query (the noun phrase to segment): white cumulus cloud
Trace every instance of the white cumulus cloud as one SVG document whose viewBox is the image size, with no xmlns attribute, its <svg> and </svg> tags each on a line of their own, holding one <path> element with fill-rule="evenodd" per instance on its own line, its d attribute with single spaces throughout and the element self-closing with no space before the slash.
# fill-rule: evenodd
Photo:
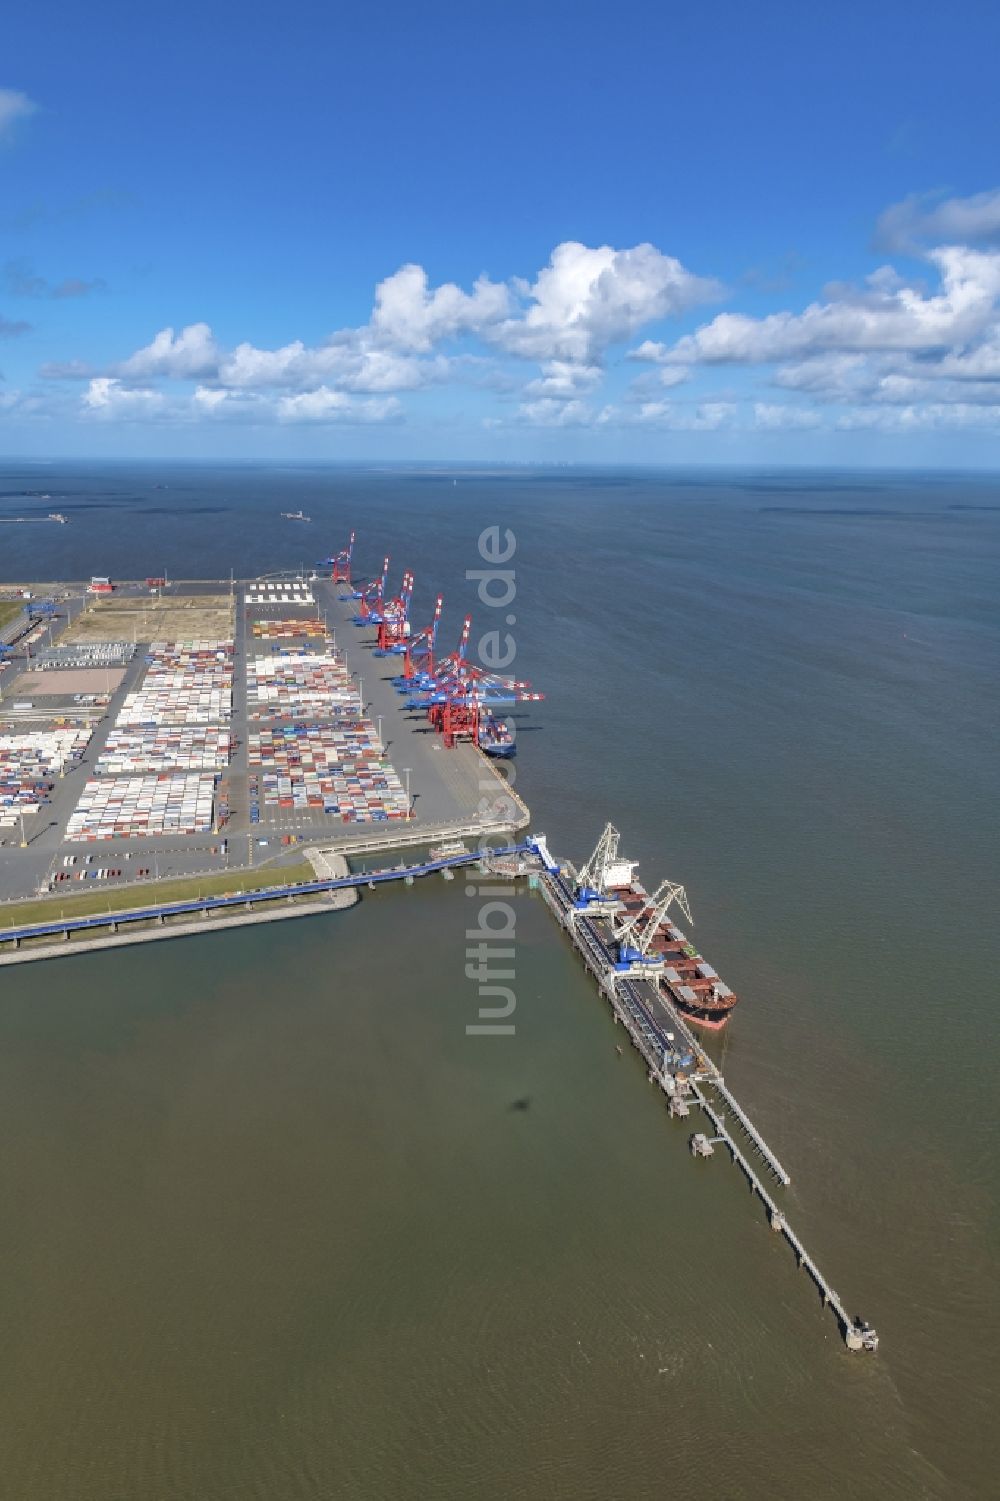
<svg viewBox="0 0 1000 1501">
<path fill-rule="evenodd" d="M 852 405 L 861 402 L 905 404 L 924 401 L 990 404 L 1000 401 L 1000 350 L 996 343 L 987 343 L 968 352 L 931 359 L 899 355 L 842 355 L 818 356 L 793 365 L 778 367 L 771 384 L 786 390 L 794 390 L 822 402 Z"/>
<path fill-rule="evenodd" d="M 601 426 L 647 427 L 677 432 L 716 431 L 733 425 L 738 412 L 737 403 L 725 401 L 707 401 L 694 405 L 665 401 L 646 401 L 632 409 L 624 410 L 612 405 L 604 408 L 598 419 Z"/>
<path fill-rule="evenodd" d="M 938 365 L 938 371 L 944 377 L 970 381 L 987 380 L 1000 380 L 1000 317 L 984 339 L 974 346 L 953 351 L 943 356 Z"/>
<path fill-rule="evenodd" d="M 838 418 L 836 425 L 839 430 L 867 430 L 898 434 L 926 431 L 983 431 L 1000 435 L 1000 403 L 991 406 L 974 404 L 929 402 L 924 404 L 898 407 L 889 406 L 862 408 L 846 412 Z"/>
<path fill-rule="evenodd" d="M 753 405 L 754 427 L 762 431 L 789 431 L 813 429 L 821 425 L 822 419 L 820 413 L 813 408 L 758 402 Z"/>
<path fill-rule="evenodd" d="M 965 197 L 955 197 L 942 200 L 926 195 L 914 194 L 886 209 L 877 222 L 877 237 L 880 243 L 892 249 L 909 250 L 921 241 L 933 244 L 970 244 L 1000 241 L 1000 187 Z"/>
<path fill-rule="evenodd" d="M 230 393 L 218 388 L 198 386 L 193 394 L 192 400 L 196 409 L 210 413 L 219 411 L 227 402 L 231 404 L 232 400 Z"/>
<path fill-rule="evenodd" d="M 81 399 L 83 409 L 89 414 L 106 418 L 141 418 L 157 415 L 166 410 L 166 401 L 162 394 L 154 390 L 129 387 L 116 378 L 106 377 L 95 377 L 89 383 Z"/>
<path fill-rule="evenodd" d="M 306 392 L 276 397 L 253 391 L 228 390 L 215 386 L 198 385 L 191 394 L 165 394 L 149 387 L 136 387 L 113 377 L 93 377 L 81 397 L 81 409 L 86 416 L 106 420 L 158 420 L 181 424 L 206 420 L 256 424 L 301 423 L 377 424 L 398 420 L 403 410 L 395 397 L 359 397 L 322 387 Z"/>
<path fill-rule="evenodd" d="M 417 389 L 448 377 L 451 367 L 446 357 L 420 358 L 390 349 L 372 347 L 364 335 L 354 337 L 341 335 L 320 346 L 310 347 L 298 340 L 274 350 L 260 349 L 245 341 L 220 359 L 217 376 L 220 385 L 237 388 L 263 388 L 284 387 L 303 390 L 325 383 L 354 392 L 388 392 Z"/>
<path fill-rule="evenodd" d="M 629 351 L 626 357 L 632 361 L 662 364 L 671 359 L 671 348 L 666 343 L 647 339 L 634 349 Z"/>
<path fill-rule="evenodd" d="M 844 395 L 856 396 L 861 389 L 870 389 L 873 382 L 872 366 L 868 356 L 852 354 L 831 354 L 814 356 L 801 362 L 779 367 L 774 373 L 773 383 L 779 387 L 835 398 Z"/>
<path fill-rule="evenodd" d="M 347 422 L 369 424 L 397 420 L 402 414 L 401 404 L 393 397 L 359 399 L 322 386 L 314 390 L 281 397 L 276 403 L 276 411 L 280 420 L 288 422 Z"/>
<path fill-rule="evenodd" d="M 81 408 L 90 416 L 282 423 L 386 423 L 404 415 L 398 395 L 463 380 L 503 401 L 519 392 L 516 416 L 483 417 L 502 427 L 512 421 L 540 427 L 642 428 L 672 432 L 833 430 L 826 409 L 834 409 L 839 426 L 889 431 L 989 429 L 1000 401 L 1000 245 L 989 248 L 1000 200 L 998 190 L 964 199 L 910 199 L 889 209 L 882 223 L 918 245 L 925 276 L 880 265 L 857 286 L 834 282 L 804 308 L 786 307 L 763 316 L 725 311 L 671 343 L 655 325 L 722 294 L 719 286 L 648 243 L 625 249 L 563 241 L 534 277 L 432 285 L 425 268 L 409 262 L 377 284 L 369 320 L 310 342 L 296 337 L 269 349 L 247 339 L 224 348 L 206 321 L 165 328 L 121 362 L 101 369 L 71 358 L 49 363 L 42 374 L 86 382 Z M 722 365 L 766 368 L 764 376 L 740 376 L 731 387 L 704 393 L 705 369 Z M 27 295 L 56 295 L 26 264 L 6 268 Z M 614 372 L 613 346 L 632 343 L 626 357 L 642 366 L 630 382 Z M 611 391 L 597 399 L 610 367 Z M 24 331 L 0 321 L 0 333 Z"/>
<path fill-rule="evenodd" d="M 590 391 L 600 382 L 603 373 L 599 366 L 579 365 L 566 361 L 554 360 L 543 363 L 541 376 L 525 385 L 525 396 L 570 399 Z"/>
<path fill-rule="evenodd" d="M 662 390 L 674 388 L 687 382 L 691 379 L 693 367 L 680 365 L 666 365 L 644 373 L 633 380 L 628 389 L 628 399 L 633 400 L 656 399 Z"/>
<path fill-rule="evenodd" d="M 584 402 L 579 399 L 565 400 L 555 397 L 542 397 L 534 401 L 523 403 L 518 410 L 519 419 L 531 425 L 546 427 L 565 427 L 590 425 L 594 417 L 592 409 Z"/>
<path fill-rule="evenodd" d="M 503 283 L 480 275 L 468 291 L 452 281 L 433 287 L 423 266 L 406 263 L 376 286 L 370 321 L 358 327 L 339 329 L 313 346 L 298 338 L 274 348 L 257 347 L 250 339 L 223 349 L 206 321 L 162 328 L 148 343 L 103 372 L 74 359 L 49 362 L 45 377 L 91 379 L 85 404 L 91 410 L 106 393 L 106 409 L 126 410 L 121 393 L 128 386 L 147 392 L 161 382 L 192 382 L 199 388 L 186 404 L 192 413 L 249 414 L 252 403 L 208 399 L 212 391 L 272 397 L 280 420 L 336 420 L 339 412 L 359 421 L 391 420 L 400 409 L 386 401 L 348 404 L 340 396 L 392 397 L 475 372 L 476 384 L 512 391 L 521 383 L 509 368 L 467 350 L 444 354 L 439 346 L 472 337 L 514 359 L 538 360 L 540 372 L 523 387 L 525 421 L 568 423 L 585 419 L 581 403 L 604 379 L 603 358 L 611 345 L 628 338 L 643 325 L 680 312 L 719 293 L 717 283 L 689 272 L 678 260 L 645 243 L 627 250 L 568 242 L 558 245 L 533 281 L 515 278 Z M 676 384 L 685 378 L 676 364 L 663 372 L 660 385 Z"/>
<path fill-rule="evenodd" d="M 940 351 L 982 333 L 993 318 L 1000 285 L 1000 255 L 952 245 L 931 250 L 927 256 L 940 272 L 941 290 L 928 296 L 912 285 L 887 285 L 885 277 L 878 278 L 865 289 L 841 289 L 833 300 L 812 304 L 799 314 L 785 311 L 758 318 L 728 312 L 675 343 L 670 358 L 683 363 L 763 363 L 838 351 Z"/>
<path fill-rule="evenodd" d="M 15 89 L 0 87 L 0 142 L 10 138 L 18 122 L 29 117 L 37 111 L 38 106 L 24 93 Z"/>
<path fill-rule="evenodd" d="M 682 312 L 721 293 L 717 283 L 687 271 L 677 258 L 665 255 L 648 243 L 620 251 L 606 245 L 594 248 L 575 242 L 565 242 L 554 248 L 548 265 L 540 271 L 534 283 L 515 283 L 523 302 L 522 312 L 487 329 L 487 337 L 510 353 L 543 361 L 561 360 L 583 365 L 594 364 L 611 344 L 628 339 L 639 327 Z"/>
<path fill-rule="evenodd" d="M 115 374 L 128 380 L 163 378 L 183 380 L 210 378 L 217 373 L 220 353 L 208 323 L 200 322 L 189 325 L 176 335 L 172 326 L 162 329 L 148 345 L 135 352 L 116 369 Z"/>
<path fill-rule="evenodd" d="M 509 294 L 506 287 L 481 277 L 475 282 L 472 293 L 466 293 L 453 283 L 446 283 L 430 291 L 427 272 L 420 265 L 408 264 L 377 285 L 371 323 L 372 333 L 393 347 L 425 353 L 437 343 L 464 333 L 478 331 L 504 318 L 509 304 Z"/>
</svg>

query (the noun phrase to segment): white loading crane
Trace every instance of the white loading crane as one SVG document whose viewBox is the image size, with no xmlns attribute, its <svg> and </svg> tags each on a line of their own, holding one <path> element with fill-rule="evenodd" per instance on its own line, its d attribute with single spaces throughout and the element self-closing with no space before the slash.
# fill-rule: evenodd
<svg viewBox="0 0 1000 1501">
<path fill-rule="evenodd" d="M 613 920 L 613 931 L 619 946 L 620 959 L 640 962 L 646 959 L 651 942 L 671 906 L 675 901 L 689 922 L 694 923 L 685 888 L 669 880 L 664 880 L 650 898 L 644 908 L 622 920 Z"/>
</svg>

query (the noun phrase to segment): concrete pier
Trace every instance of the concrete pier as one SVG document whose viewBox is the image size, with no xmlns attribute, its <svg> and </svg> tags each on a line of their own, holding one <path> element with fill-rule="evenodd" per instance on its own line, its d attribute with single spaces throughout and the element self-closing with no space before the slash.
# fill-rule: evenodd
<svg viewBox="0 0 1000 1501">
<path fill-rule="evenodd" d="M 64 932 L 63 939 L 49 944 L 34 944 L 30 947 L 0 951 L 0 966 L 56 958 L 74 957 L 103 950 L 168 939 L 203 935 L 210 932 L 295 918 L 327 914 L 336 909 L 330 901 L 317 900 L 284 907 L 251 907 L 249 902 L 245 911 L 214 918 L 204 910 L 197 921 L 167 923 L 161 916 L 154 927 L 141 929 L 133 927 L 120 932 L 115 922 L 109 925 L 109 930 L 89 937 L 83 942 L 71 943 L 69 931 Z"/>
</svg>

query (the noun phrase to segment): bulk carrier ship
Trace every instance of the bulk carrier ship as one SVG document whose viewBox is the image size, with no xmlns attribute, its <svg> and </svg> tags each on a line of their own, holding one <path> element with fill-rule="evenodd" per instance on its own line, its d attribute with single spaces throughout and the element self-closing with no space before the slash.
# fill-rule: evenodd
<svg viewBox="0 0 1000 1501">
<path fill-rule="evenodd" d="M 709 1030 L 722 1030 L 740 999 L 720 978 L 717 973 L 676 925 L 664 918 L 657 926 L 648 943 L 647 953 L 663 963 L 656 982 L 667 1000 L 692 1023 Z M 628 871 L 627 884 L 608 888 L 608 895 L 620 902 L 622 919 L 636 917 L 651 907 L 649 895 L 632 873 L 630 862 L 622 862 Z"/>
</svg>

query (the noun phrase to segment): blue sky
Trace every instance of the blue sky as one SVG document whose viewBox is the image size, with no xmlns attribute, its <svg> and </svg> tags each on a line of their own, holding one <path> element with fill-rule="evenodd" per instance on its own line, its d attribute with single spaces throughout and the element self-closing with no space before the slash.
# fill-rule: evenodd
<svg viewBox="0 0 1000 1501">
<path fill-rule="evenodd" d="M 735 5 L 543 3 L 261 7 L 177 3 L 151 11 L 105 3 L 26 10 L 6 25 L 0 78 L 0 453 L 30 455 L 320 457 L 1000 466 L 1000 113 L 995 105 L 1000 13 L 994 4 Z"/>
</svg>

